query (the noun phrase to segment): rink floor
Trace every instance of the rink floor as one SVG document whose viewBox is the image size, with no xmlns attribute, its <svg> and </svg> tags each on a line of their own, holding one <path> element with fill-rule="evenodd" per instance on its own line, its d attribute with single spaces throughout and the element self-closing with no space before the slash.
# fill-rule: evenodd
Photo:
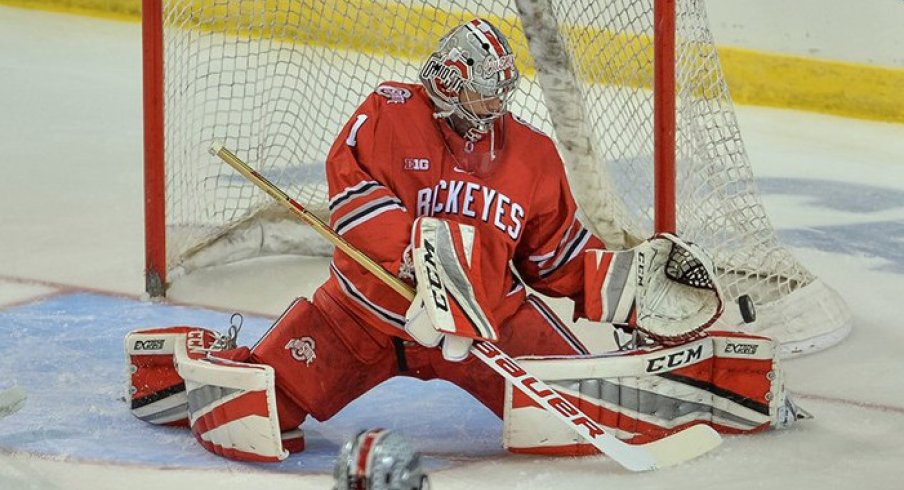
<svg viewBox="0 0 904 490">
<path fill-rule="evenodd" d="M 0 200 L 0 386 L 23 385 L 31 395 L 23 411 L 0 421 L 0 489 L 72 489 L 330 488 L 332 458 L 342 441 L 360 428 L 381 426 L 399 429 L 428 457 L 435 489 L 517 488 L 522 489 L 568 488 L 697 489 L 703 488 L 900 489 L 904 423 L 904 326 L 899 307 L 904 280 L 904 126 L 769 109 L 738 107 L 738 117 L 772 223 L 803 264 L 841 293 L 854 313 L 855 330 L 839 347 L 785 362 L 790 387 L 816 418 L 784 432 L 729 438 L 715 452 L 677 468 L 646 474 L 630 474 L 606 458 L 541 458 L 507 455 L 499 447 L 500 422 L 450 384 L 395 380 L 380 387 L 326 423 L 308 425 L 309 450 L 278 465 L 243 465 L 209 455 L 184 431 L 151 427 L 132 418 L 123 399 L 125 378 L 122 335 L 131 328 L 188 323 L 224 328 L 233 310 L 246 313 L 246 338 L 250 343 L 295 296 L 309 293 L 326 275 L 324 260 L 280 257 L 202 271 L 179 282 L 171 292 L 169 304 L 143 300 L 143 213 L 141 189 L 140 25 L 0 7 L 0 146 L 4 158 Z M 557 305 L 565 317 L 568 305 Z"/>
</svg>

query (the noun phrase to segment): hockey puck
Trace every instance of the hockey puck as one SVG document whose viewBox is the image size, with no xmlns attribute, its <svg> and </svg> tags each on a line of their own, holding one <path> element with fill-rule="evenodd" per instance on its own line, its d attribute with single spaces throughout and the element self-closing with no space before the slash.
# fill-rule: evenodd
<svg viewBox="0 0 904 490">
<path fill-rule="evenodd" d="M 756 311 L 755 306 L 753 301 L 749 295 L 743 295 L 738 298 L 738 304 L 741 315 L 744 322 L 749 324 L 756 320 Z"/>
</svg>

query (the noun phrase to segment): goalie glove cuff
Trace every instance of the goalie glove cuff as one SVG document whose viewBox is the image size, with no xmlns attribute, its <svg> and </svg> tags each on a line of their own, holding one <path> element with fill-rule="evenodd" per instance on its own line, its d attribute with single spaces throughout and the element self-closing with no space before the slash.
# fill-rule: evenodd
<svg viewBox="0 0 904 490">
<path fill-rule="evenodd" d="M 685 243 L 673 235 L 661 234 L 627 251 L 589 250 L 585 253 L 585 312 L 588 319 L 616 324 L 626 324 L 665 344 L 675 344 L 695 338 L 718 319 L 723 310 L 722 297 L 711 260 L 698 246 Z"/>
</svg>

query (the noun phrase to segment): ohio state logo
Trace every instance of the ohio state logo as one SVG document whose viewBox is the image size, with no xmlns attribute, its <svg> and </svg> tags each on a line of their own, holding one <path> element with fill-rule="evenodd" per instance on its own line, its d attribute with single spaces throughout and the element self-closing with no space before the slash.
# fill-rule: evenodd
<svg viewBox="0 0 904 490">
<path fill-rule="evenodd" d="M 308 367 L 312 364 L 316 358 L 315 347 L 316 349 L 316 343 L 312 337 L 303 337 L 302 338 L 292 339 L 286 344 L 285 349 L 289 350 L 290 354 L 295 361 L 304 362 Z"/>
<path fill-rule="evenodd" d="M 457 97 L 463 86 L 464 80 L 469 72 L 467 65 L 462 61 L 455 59 L 447 59 L 443 60 L 436 57 L 431 57 L 421 70 L 420 78 L 429 82 L 436 91 L 448 98 Z"/>
</svg>

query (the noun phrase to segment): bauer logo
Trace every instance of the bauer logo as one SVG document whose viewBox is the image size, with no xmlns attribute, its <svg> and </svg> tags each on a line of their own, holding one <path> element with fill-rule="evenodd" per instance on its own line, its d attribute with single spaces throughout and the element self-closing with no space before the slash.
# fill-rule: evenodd
<svg viewBox="0 0 904 490">
<path fill-rule="evenodd" d="M 165 341 L 162 339 L 154 339 L 150 340 L 139 340 L 135 342 L 134 347 L 134 351 L 148 351 L 159 350 L 163 349 Z"/>
<path fill-rule="evenodd" d="M 749 344 L 738 344 L 729 342 L 725 345 L 724 352 L 727 354 L 752 355 L 751 356 L 756 354 L 759 345 Z"/>
<path fill-rule="evenodd" d="M 302 362 L 309 366 L 314 362 L 317 357 L 315 351 L 316 347 L 316 343 L 314 339 L 308 336 L 290 340 L 286 345 L 285 349 L 289 350 L 291 357 L 297 361 Z"/>
<path fill-rule="evenodd" d="M 429 159 L 419 158 L 405 158 L 403 168 L 404 170 L 419 171 L 425 171 L 430 169 L 430 163 Z"/>
</svg>

